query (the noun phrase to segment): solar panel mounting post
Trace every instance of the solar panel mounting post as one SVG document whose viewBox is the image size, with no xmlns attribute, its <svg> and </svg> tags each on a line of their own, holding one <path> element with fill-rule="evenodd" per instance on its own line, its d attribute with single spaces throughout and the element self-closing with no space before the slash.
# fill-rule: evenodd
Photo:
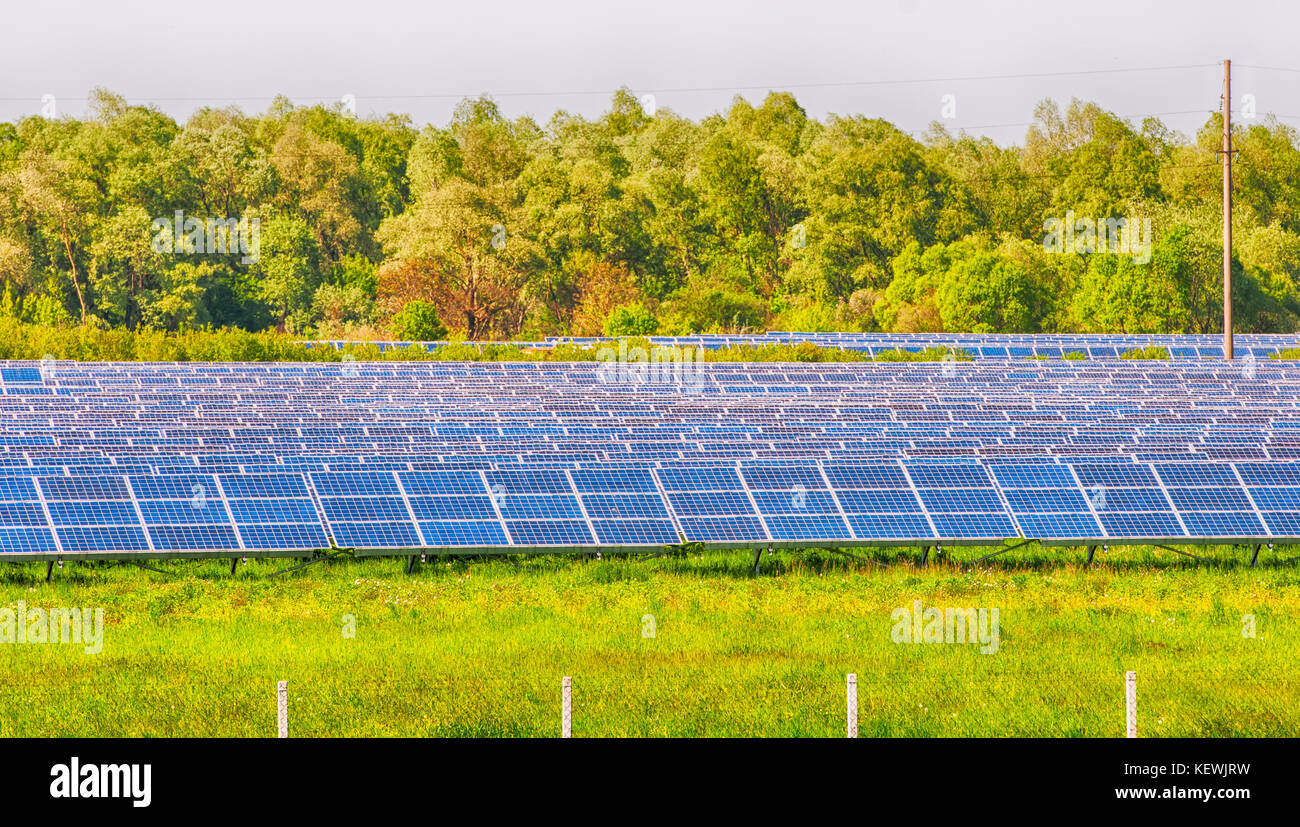
<svg viewBox="0 0 1300 827">
<path fill-rule="evenodd" d="M 1085 566 L 1090 566 L 1093 562 L 1095 554 L 1096 549 L 1096 545 L 1088 545 L 1087 548 L 1087 557 L 1086 561 Z"/>
<path fill-rule="evenodd" d="M 1254 544 L 1253 547 L 1252 557 L 1250 562 L 1250 566 L 1253 567 L 1257 566 L 1257 562 L 1261 548 L 1261 544 Z"/>
<path fill-rule="evenodd" d="M 858 738 L 858 713 L 857 690 L 857 676 L 854 672 L 847 675 L 846 687 L 847 700 L 847 738 Z"/>
<path fill-rule="evenodd" d="M 279 681 L 277 684 L 277 734 L 278 738 L 288 738 L 288 712 L 287 681 Z"/>
<path fill-rule="evenodd" d="M 562 679 L 562 738 L 571 738 L 572 708 L 571 698 L 572 678 L 565 675 Z"/>
<path fill-rule="evenodd" d="M 1137 704 L 1136 671 L 1127 671 L 1125 676 L 1126 696 L 1126 738 L 1137 738 Z"/>
</svg>

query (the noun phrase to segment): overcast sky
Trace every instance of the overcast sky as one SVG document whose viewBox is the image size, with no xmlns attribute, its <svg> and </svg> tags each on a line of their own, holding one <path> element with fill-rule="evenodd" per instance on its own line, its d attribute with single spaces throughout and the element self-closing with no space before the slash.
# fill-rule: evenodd
<svg viewBox="0 0 1300 827">
<path fill-rule="evenodd" d="M 1166 124 L 1190 134 L 1219 103 L 1223 58 L 1233 59 L 1235 109 L 1240 117 L 1243 94 L 1253 94 L 1260 116 L 1271 111 L 1300 128 L 1300 4 L 1297 0 L 1013 2 L 1009 0 L 881 0 L 877 2 L 654 0 L 633 4 L 587 0 L 457 2 L 226 0 L 208 5 L 136 0 L 67 2 L 8 2 L 0 29 L 0 121 L 41 112 L 43 95 L 55 95 L 57 114 L 81 115 L 89 88 L 102 85 L 136 103 L 152 103 L 182 121 L 197 107 L 237 104 L 247 112 L 260 112 L 278 92 L 304 105 L 354 95 L 358 114 L 406 112 L 418 123 L 445 124 L 459 96 L 487 92 L 509 115 L 530 114 L 544 122 L 559 108 L 596 118 L 618 86 L 653 95 L 656 105 L 695 118 L 725 109 L 736 93 L 758 103 L 769 89 L 792 91 L 811 115 L 859 113 L 882 117 L 915 134 L 942 116 L 943 96 L 955 95 L 956 116 L 944 122 L 1007 143 L 1020 142 L 1037 100 L 1088 99 L 1127 117 L 1163 113 Z M 1188 66 L 1157 71 L 1100 72 L 1096 70 Z M 1048 75 L 994 79 L 989 75 Z"/>
</svg>

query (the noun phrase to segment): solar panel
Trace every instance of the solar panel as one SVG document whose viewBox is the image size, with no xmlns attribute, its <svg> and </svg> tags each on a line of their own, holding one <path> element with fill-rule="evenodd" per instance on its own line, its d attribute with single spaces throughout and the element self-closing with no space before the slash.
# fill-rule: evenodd
<svg viewBox="0 0 1300 827">
<path fill-rule="evenodd" d="M 1300 364 L 1264 359 L 1247 378 L 1241 368 L 1197 357 L 1162 362 L 1027 362 L 1026 353 L 1054 349 L 1108 352 L 1148 344 L 1212 352 L 1218 343 L 1203 339 L 965 336 L 978 356 L 951 382 L 937 363 L 703 364 L 707 393 L 689 394 L 668 385 L 601 383 L 592 363 L 358 363 L 345 373 L 331 365 L 61 364 L 52 373 L 10 362 L 0 374 L 0 554 L 281 553 L 337 547 L 366 549 L 648 546 L 685 539 L 726 544 L 853 542 L 991 541 L 1015 536 L 1052 540 L 1279 538 L 1293 536 L 1300 519 Z M 953 340 L 952 336 L 878 334 L 882 347 L 913 349 Z M 1262 337 L 1249 344 L 1263 355 L 1298 343 L 1293 337 Z M 12 392 L 35 385 L 52 393 L 36 396 Z"/>
</svg>

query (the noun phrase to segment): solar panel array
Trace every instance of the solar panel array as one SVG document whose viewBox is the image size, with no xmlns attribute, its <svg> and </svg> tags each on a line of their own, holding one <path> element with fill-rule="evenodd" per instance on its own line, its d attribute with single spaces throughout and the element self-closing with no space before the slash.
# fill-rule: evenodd
<svg viewBox="0 0 1300 827">
<path fill-rule="evenodd" d="M 1163 347 L 1173 359 L 1222 359 L 1224 355 L 1222 336 L 1216 335 L 1152 334 L 1087 334 L 823 333 L 772 332 L 764 334 L 709 334 L 686 336 L 649 336 L 650 344 L 712 350 L 728 347 L 799 344 L 809 342 L 820 347 L 844 349 L 874 356 L 897 350 L 917 352 L 932 347 L 958 349 L 975 358 L 1004 359 L 1059 358 L 1072 353 L 1082 354 L 1089 359 L 1114 359 L 1132 348 Z M 1241 358 L 1265 359 L 1282 350 L 1300 347 L 1300 334 L 1237 334 L 1234 339 L 1234 354 Z M 468 343 L 478 347 L 501 344 L 512 345 L 527 349 L 549 348 L 562 344 L 597 346 L 615 344 L 619 340 L 609 337 L 547 337 L 543 342 L 516 342 Z M 380 351 L 411 347 L 435 350 L 449 342 L 374 342 Z M 351 342 L 330 340 L 310 344 L 341 349 Z"/>
<path fill-rule="evenodd" d="M 961 363 L 686 364 L 662 374 L 589 363 L 100 364 L 8 362 L 0 369 L 0 555 L 40 559 L 83 556 L 288 555 L 333 547 L 385 553 L 456 549 L 521 550 L 649 549 L 686 541 L 723 547 L 991 543 L 1018 537 L 1049 543 L 1279 541 L 1300 537 L 1300 364 L 1285 361 L 1043 362 L 991 358 Z"/>
</svg>

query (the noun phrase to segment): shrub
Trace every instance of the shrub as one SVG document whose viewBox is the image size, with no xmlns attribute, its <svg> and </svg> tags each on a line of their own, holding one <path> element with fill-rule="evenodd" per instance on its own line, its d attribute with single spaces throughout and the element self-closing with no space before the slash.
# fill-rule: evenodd
<svg viewBox="0 0 1300 827">
<path fill-rule="evenodd" d="M 643 336 L 655 333 L 659 327 L 659 322 L 652 312 L 639 303 L 631 303 L 615 307 L 604 321 L 603 328 L 605 335 L 618 337 L 627 336 Z"/>
<path fill-rule="evenodd" d="M 393 318 L 390 325 L 394 335 L 398 340 L 427 342 L 441 340 L 447 336 L 447 330 L 438 316 L 435 306 L 431 303 L 419 300 L 414 300 L 407 303 Z"/>
<path fill-rule="evenodd" d="M 1119 358 L 1129 360 L 1166 360 L 1170 358 L 1170 354 L 1166 348 L 1152 345 L 1152 346 L 1132 348 L 1121 353 Z"/>
</svg>

